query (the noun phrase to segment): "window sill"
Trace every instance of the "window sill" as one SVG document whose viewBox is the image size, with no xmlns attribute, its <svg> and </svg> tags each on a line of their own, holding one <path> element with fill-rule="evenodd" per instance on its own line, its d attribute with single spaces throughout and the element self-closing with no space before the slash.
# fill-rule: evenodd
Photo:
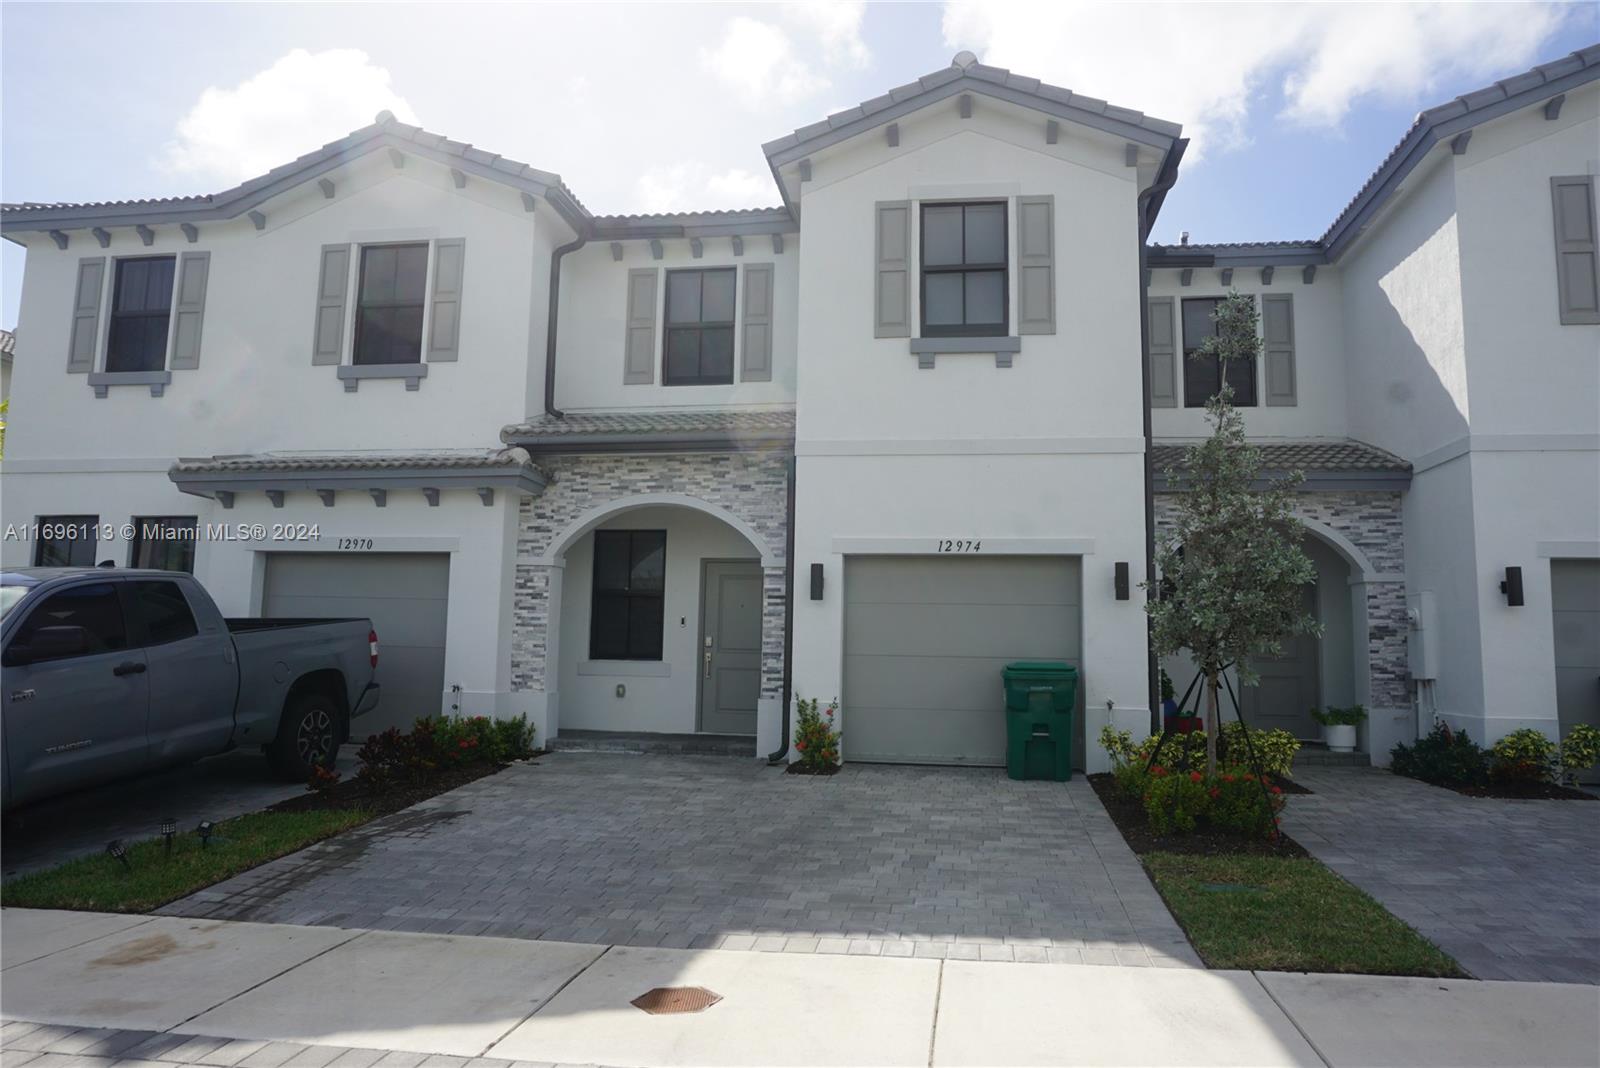
<svg viewBox="0 0 1600 1068">
<path fill-rule="evenodd" d="M 578 662 L 577 671 L 578 676 L 599 676 L 639 678 L 667 678 L 671 676 L 671 666 L 668 661 L 608 660 Z"/>
<path fill-rule="evenodd" d="M 940 354 L 993 354 L 997 367 L 1007 368 L 1013 366 L 1013 357 L 1021 350 L 1021 340 L 1019 336 L 998 337 L 936 337 L 914 338 L 909 340 L 909 351 L 918 358 L 918 369 L 932 369 L 935 365 L 935 357 Z"/>
<path fill-rule="evenodd" d="M 337 368 L 337 378 L 343 381 L 346 392 L 356 392 L 362 379 L 405 379 L 407 391 L 418 391 L 420 380 L 428 375 L 429 365 L 422 363 L 409 364 L 342 365 Z"/>
<path fill-rule="evenodd" d="M 173 381 L 171 371 L 143 371 L 141 372 L 91 372 L 88 376 L 88 385 L 94 389 L 95 396 L 102 399 L 108 396 L 109 388 L 113 386 L 148 386 L 151 397 L 162 397 L 165 387 Z"/>
</svg>

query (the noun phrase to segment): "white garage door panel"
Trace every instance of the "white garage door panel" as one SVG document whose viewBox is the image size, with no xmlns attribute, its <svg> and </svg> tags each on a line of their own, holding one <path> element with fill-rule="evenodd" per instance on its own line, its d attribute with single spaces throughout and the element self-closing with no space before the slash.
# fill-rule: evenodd
<svg viewBox="0 0 1600 1068">
<path fill-rule="evenodd" d="M 438 714 L 442 705 L 448 594 L 449 558 L 446 554 L 386 554 L 352 555 L 313 553 L 270 554 L 267 561 L 263 614 L 270 617 L 369 617 L 381 643 L 378 680 L 383 689 L 379 708 L 352 724 L 352 738 L 357 740 L 391 726 L 409 728 L 417 717 Z"/>
<path fill-rule="evenodd" d="M 1000 672 L 1006 663 L 1021 659 L 1055 659 L 1078 665 L 1081 643 L 1080 570 L 1078 559 L 1059 557 L 896 557 L 850 557 L 845 568 L 845 754 L 851 760 L 992 765 L 1004 763 L 1005 733 Z"/>
</svg>

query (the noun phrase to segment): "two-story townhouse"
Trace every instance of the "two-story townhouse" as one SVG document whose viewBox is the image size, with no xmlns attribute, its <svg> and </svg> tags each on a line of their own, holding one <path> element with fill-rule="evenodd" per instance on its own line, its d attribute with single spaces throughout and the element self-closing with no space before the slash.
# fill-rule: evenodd
<svg viewBox="0 0 1600 1068">
<path fill-rule="evenodd" d="M 1374 712 L 1366 747 L 1380 757 L 1432 710 L 1487 731 L 1591 717 L 1600 650 L 1597 516 L 1593 180 L 1598 54 L 1593 49 L 1425 114 L 1368 186 L 1319 242 L 1145 247 L 1185 146 L 1177 126 L 959 57 L 952 66 L 764 146 L 784 204 L 771 210 L 595 217 L 553 176 L 389 118 L 224 194 L 147 203 L 5 206 L 4 235 L 29 247 L 20 329 L 29 349 L 4 489 L 5 520 L 31 536 L 0 545 L 4 564 L 111 561 L 192 568 L 231 612 L 372 615 L 384 646 L 385 723 L 436 710 L 530 716 L 545 738 L 589 732 L 652 733 L 781 757 L 792 693 L 843 699 L 848 759 L 989 764 L 1001 758 L 998 665 L 1016 658 L 1066 659 L 1080 666 L 1079 763 L 1099 767 L 1098 726 L 1144 727 L 1155 703 L 1140 589 L 1181 442 L 1204 432 L 1199 406 L 1220 372 L 1194 359 L 1215 300 L 1233 288 L 1259 299 L 1265 355 L 1235 386 L 1272 466 L 1306 470 L 1300 509 L 1320 578 L 1307 595 L 1326 631 L 1261 667 L 1245 715 L 1309 735 L 1308 705 L 1365 702 Z M 1495 587 L 1508 565 L 1527 574 L 1512 613 Z M 1531 322 L 1540 299 L 1561 306 L 1557 323 Z M 1534 347 L 1545 369 L 1517 375 Z"/>
<path fill-rule="evenodd" d="M 1306 473 L 1297 500 L 1319 581 L 1306 594 L 1325 631 L 1257 664 L 1263 684 L 1240 692 L 1246 716 L 1313 736 L 1309 707 L 1363 703 L 1370 712 L 1363 742 L 1376 760 L 1441 717 L 1483 740 L 1529 725 L 1555 737 L 1577 722 L 1600 723 L 1600 295 L 1596 281 L 1595 175 L 1600 168 L 1600 48 L 1596 46 L 1425 111 L 1321 238 L 1312 241 L 1152 247 L 1149 300 L 1156 470 L 1178 462 L 1183 441 L 1205 433 L 1202 408 L 1219 370 L 1186 358 L 1209 333 L 1209 308 L 1230 289 L 1255 296 L 1263 322 L 1263 356 L 1230 378 L 1269 467 Z M 1180 689 L 1194 672 L 1168 661 Z M 1159 495 L 1158 518 L 1171 502 Z"/>
</svg>

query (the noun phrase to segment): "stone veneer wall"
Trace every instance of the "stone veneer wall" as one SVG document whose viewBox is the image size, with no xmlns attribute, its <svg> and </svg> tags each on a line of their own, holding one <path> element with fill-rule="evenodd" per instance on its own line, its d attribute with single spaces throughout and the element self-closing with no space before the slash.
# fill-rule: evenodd
<svg viewBox="0 0 1600 1068">
<path fill-rule="evenodd" d="M 547 553 L 553 541 L 593 508 L 647 494 L 678 494 L 695 498 L 734 514 L 761 535 L 760 554 L 778 566 L 764 567 L 761 698 L 781 700 L 785 604 L 785 553 L 788 455 L 777 452 L 744 453 L 602 455 L 541 457 L 538 462 L 552 479 L 542 495 L 522 500 L 519 510 L 511 662 L 512 691 L 544 691 L 553 668 L 547 665 L 551 566 L 531 562 Z"/>
<path fill-rule="evenodd" d="M 1410 708 L 1408 637 L 1404 572 L 1402 502 L 1400 492 L 1330 491 L 1297 492 L 1294 511 L 1302 518 L 1321 523 L 1342 535 L 1367 557 L 1375 580 L 1363 583 L 1367 627 L 1366 660 L 1369 686 L 1366 702 L 1373 710 Z M 1156 523 L 1158 540 L 1171 528 L 1175 494 L 1156 495 Z M 1352 567 L 1351 581 L 1358 584 L 1363 577 Z"/>
</svg>

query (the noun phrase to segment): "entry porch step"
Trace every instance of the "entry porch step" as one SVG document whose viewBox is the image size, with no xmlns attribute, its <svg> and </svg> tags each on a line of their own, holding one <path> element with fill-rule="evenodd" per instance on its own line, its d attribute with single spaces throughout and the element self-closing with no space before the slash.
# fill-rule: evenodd
<svg viewBox="0 0 1600 1068">
<path fill-rule="evenodd" d="M 755 756 L 755 736 L 700 733 L 619 732 L 590 730 L 562 729 L 549 744 L 551 750 L 607 752 L 706 755 L 751 758 Z"/>
<path fill-rule="evenodd" d="M 1295 767 L 1371 767 L 1371 756 L 1365 752 L 1333 752 L 1319 743 L 1305 742 L 1294 758 Z"/>
</svg>

